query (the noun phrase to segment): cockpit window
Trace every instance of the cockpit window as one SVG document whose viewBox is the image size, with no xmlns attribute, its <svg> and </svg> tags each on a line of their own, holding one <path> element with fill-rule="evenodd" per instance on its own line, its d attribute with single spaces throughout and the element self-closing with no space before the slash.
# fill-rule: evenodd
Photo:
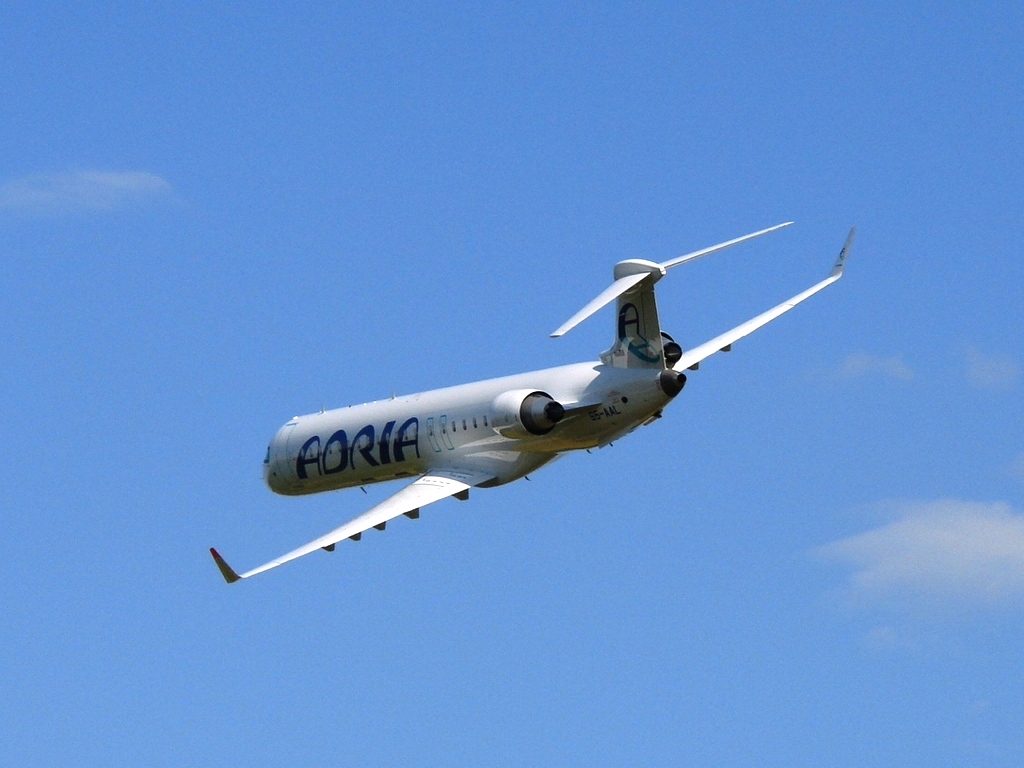
<svg viewBox="0 0 1024 768">
<path fill-rule="evenodd" d="M 270 458 L 270 446 L 268 446 L 266 454 L 264 461 L 264 464 L 269 464 Z"/>
</svg>

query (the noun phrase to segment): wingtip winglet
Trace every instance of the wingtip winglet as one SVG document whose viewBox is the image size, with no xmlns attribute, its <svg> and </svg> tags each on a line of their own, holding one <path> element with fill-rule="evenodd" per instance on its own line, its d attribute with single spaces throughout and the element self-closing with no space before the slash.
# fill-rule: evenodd
<svg viewBox="0 0 1024 768">
<path fill-rule="evenodd" d="M 843 247 L 830 273 L 829 277 L 837 278 L 842 276 L 845 263 L 847 257 L 856 231 L 856 227 L 851 227 Z"/>
<path fill-rule="evenodd" d="M 228 564 L 218 552 L 215 548 L 211 547 L 210 552 L 217 566 L 227 583 L 231 584 L 237 581 L 241 578 Z"/>
</svg>

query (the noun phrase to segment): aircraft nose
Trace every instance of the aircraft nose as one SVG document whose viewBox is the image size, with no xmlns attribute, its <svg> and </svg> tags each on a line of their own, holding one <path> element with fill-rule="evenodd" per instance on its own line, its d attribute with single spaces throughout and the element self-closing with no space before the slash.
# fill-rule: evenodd
<svg viewBox="0 0 1024 768">
<path fill-rule="evenodd" d="M 288 495 L 292 492 L 292 483 L 287 476 L 287 467 L 286 460 L 277 454 L 272 443 L 272 449 L 263 466 L 263 476 L 265 484 L 273 493 Z"/>
<path fill-rule="evenodd" d="M 291 429 L 297 424 L 297 418 L 280 428 L 270 441 L 264 463 L 263 474 L 265 483 L 271 491 L 277 494 L 292 495 L 296 492 L 296 478 L 294 468 L 291 464 L 294 460 L 294 456 L 289 458 L 287 447 L 287 439 Z"/>
<path fill-rule="evenodd" d="M 273 454 L 273 443 L 268 447 L 263 466 L 263 475 L 264 481 L 268 488 L 275 493 L 279 491 L 280 481 L 276 458 L 272 458 Z"/>
<path fill-rule="evenodd" d="M 281 475 L 276 460 L 264 465 L 264 480 L 269 489 L 275 493 L 281 493 L 286 485 Z"/>
</svg>

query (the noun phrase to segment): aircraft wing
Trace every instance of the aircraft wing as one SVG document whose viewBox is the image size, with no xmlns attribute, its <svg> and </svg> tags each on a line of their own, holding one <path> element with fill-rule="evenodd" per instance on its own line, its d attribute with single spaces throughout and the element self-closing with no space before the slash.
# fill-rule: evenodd
<svg viewBox="0 0 1024 768">
<path fill-rule="evenodd" d="M 842 276 L 845 263 L 856 229 L 852 227 L 839 256 L 828 277 L 799 294 L 734 328 L 698 346 L 686 351 L 673 367 L 677 372 L 695 366 L 702 360 L 718 351 L 726 350 L 734 342 L 780 316 L 811 296 L 836 281 Z"/>
<path fill-rule="evenodd" d="M 494 477 L 488 473 L 466 470 L 436 470 L 424 475 L 375 506 L 339 527 L 310 542 L 252 570 L 239 574 L 234 571 L 214 548 L 209 549 L 225 580 L 230 583 L 256 575 L 319 549 L 333 550 L 335 544 L 347 538 L 359 539 L 363 532 L 374 527 L 382 530 L 388 520 L 403 514 L 413 518 L 418 517 L 420 507 L 457 494 L 468 494 L 468 489 Z"/>
</svg>

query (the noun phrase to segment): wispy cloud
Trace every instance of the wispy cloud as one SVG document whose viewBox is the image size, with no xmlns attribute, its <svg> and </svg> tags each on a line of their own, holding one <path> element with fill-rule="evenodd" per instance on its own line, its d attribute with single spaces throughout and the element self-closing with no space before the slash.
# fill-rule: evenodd
<svg viewBox="0 0 1024 768">
<path fill-rule="evenodd" d="M 845 357 L 837 367 L 828 369 L 825 373 L 829 378 L 845 380 L 867 376 L 871 376 L 904 380 L 911 380 L 914 376 L 914 371 L 903 361 L 901 356 L 897 355 L 885 357 L 871 355 L 863 353 L 851 353 Z"/>
<path fill-rule="evenodd" d="M 898 518 L 878 528 L 824 545 L 813 550 L 814 555 L 852 568 L 845 584 L 846 595 L 855 603 L 864 605 L 879 604 L 913 611 L 923 607 L 970 609 L 1008 603 L 1023 605 L 1024 591 L 1024 517 L 1005 503 L 983 503 L 955 500 L 938 501 L 898 505 Z"/>
<path fill-rule="evenodd" d="M 39 173 L 8 181 L 0 185 L 0 209 L 37 215 L 55 215 L 88 212 L 108 212 L 169 196 L 173 188 L 168 182 L 155 174 L 139 171 L 72 170 L 63 172 Z"/>
<path fill-rule="evenodd" d="M 992 353 L 986 353 L 969 347 L 966 351 L 966 369 L 968 381 L 973 385 L 980 388 L 1006 390 L 1013 388 L 1019 380 L 1021 375 L 1020 367 L 1014 359 L 1007 355 Z"/>
</svg>

